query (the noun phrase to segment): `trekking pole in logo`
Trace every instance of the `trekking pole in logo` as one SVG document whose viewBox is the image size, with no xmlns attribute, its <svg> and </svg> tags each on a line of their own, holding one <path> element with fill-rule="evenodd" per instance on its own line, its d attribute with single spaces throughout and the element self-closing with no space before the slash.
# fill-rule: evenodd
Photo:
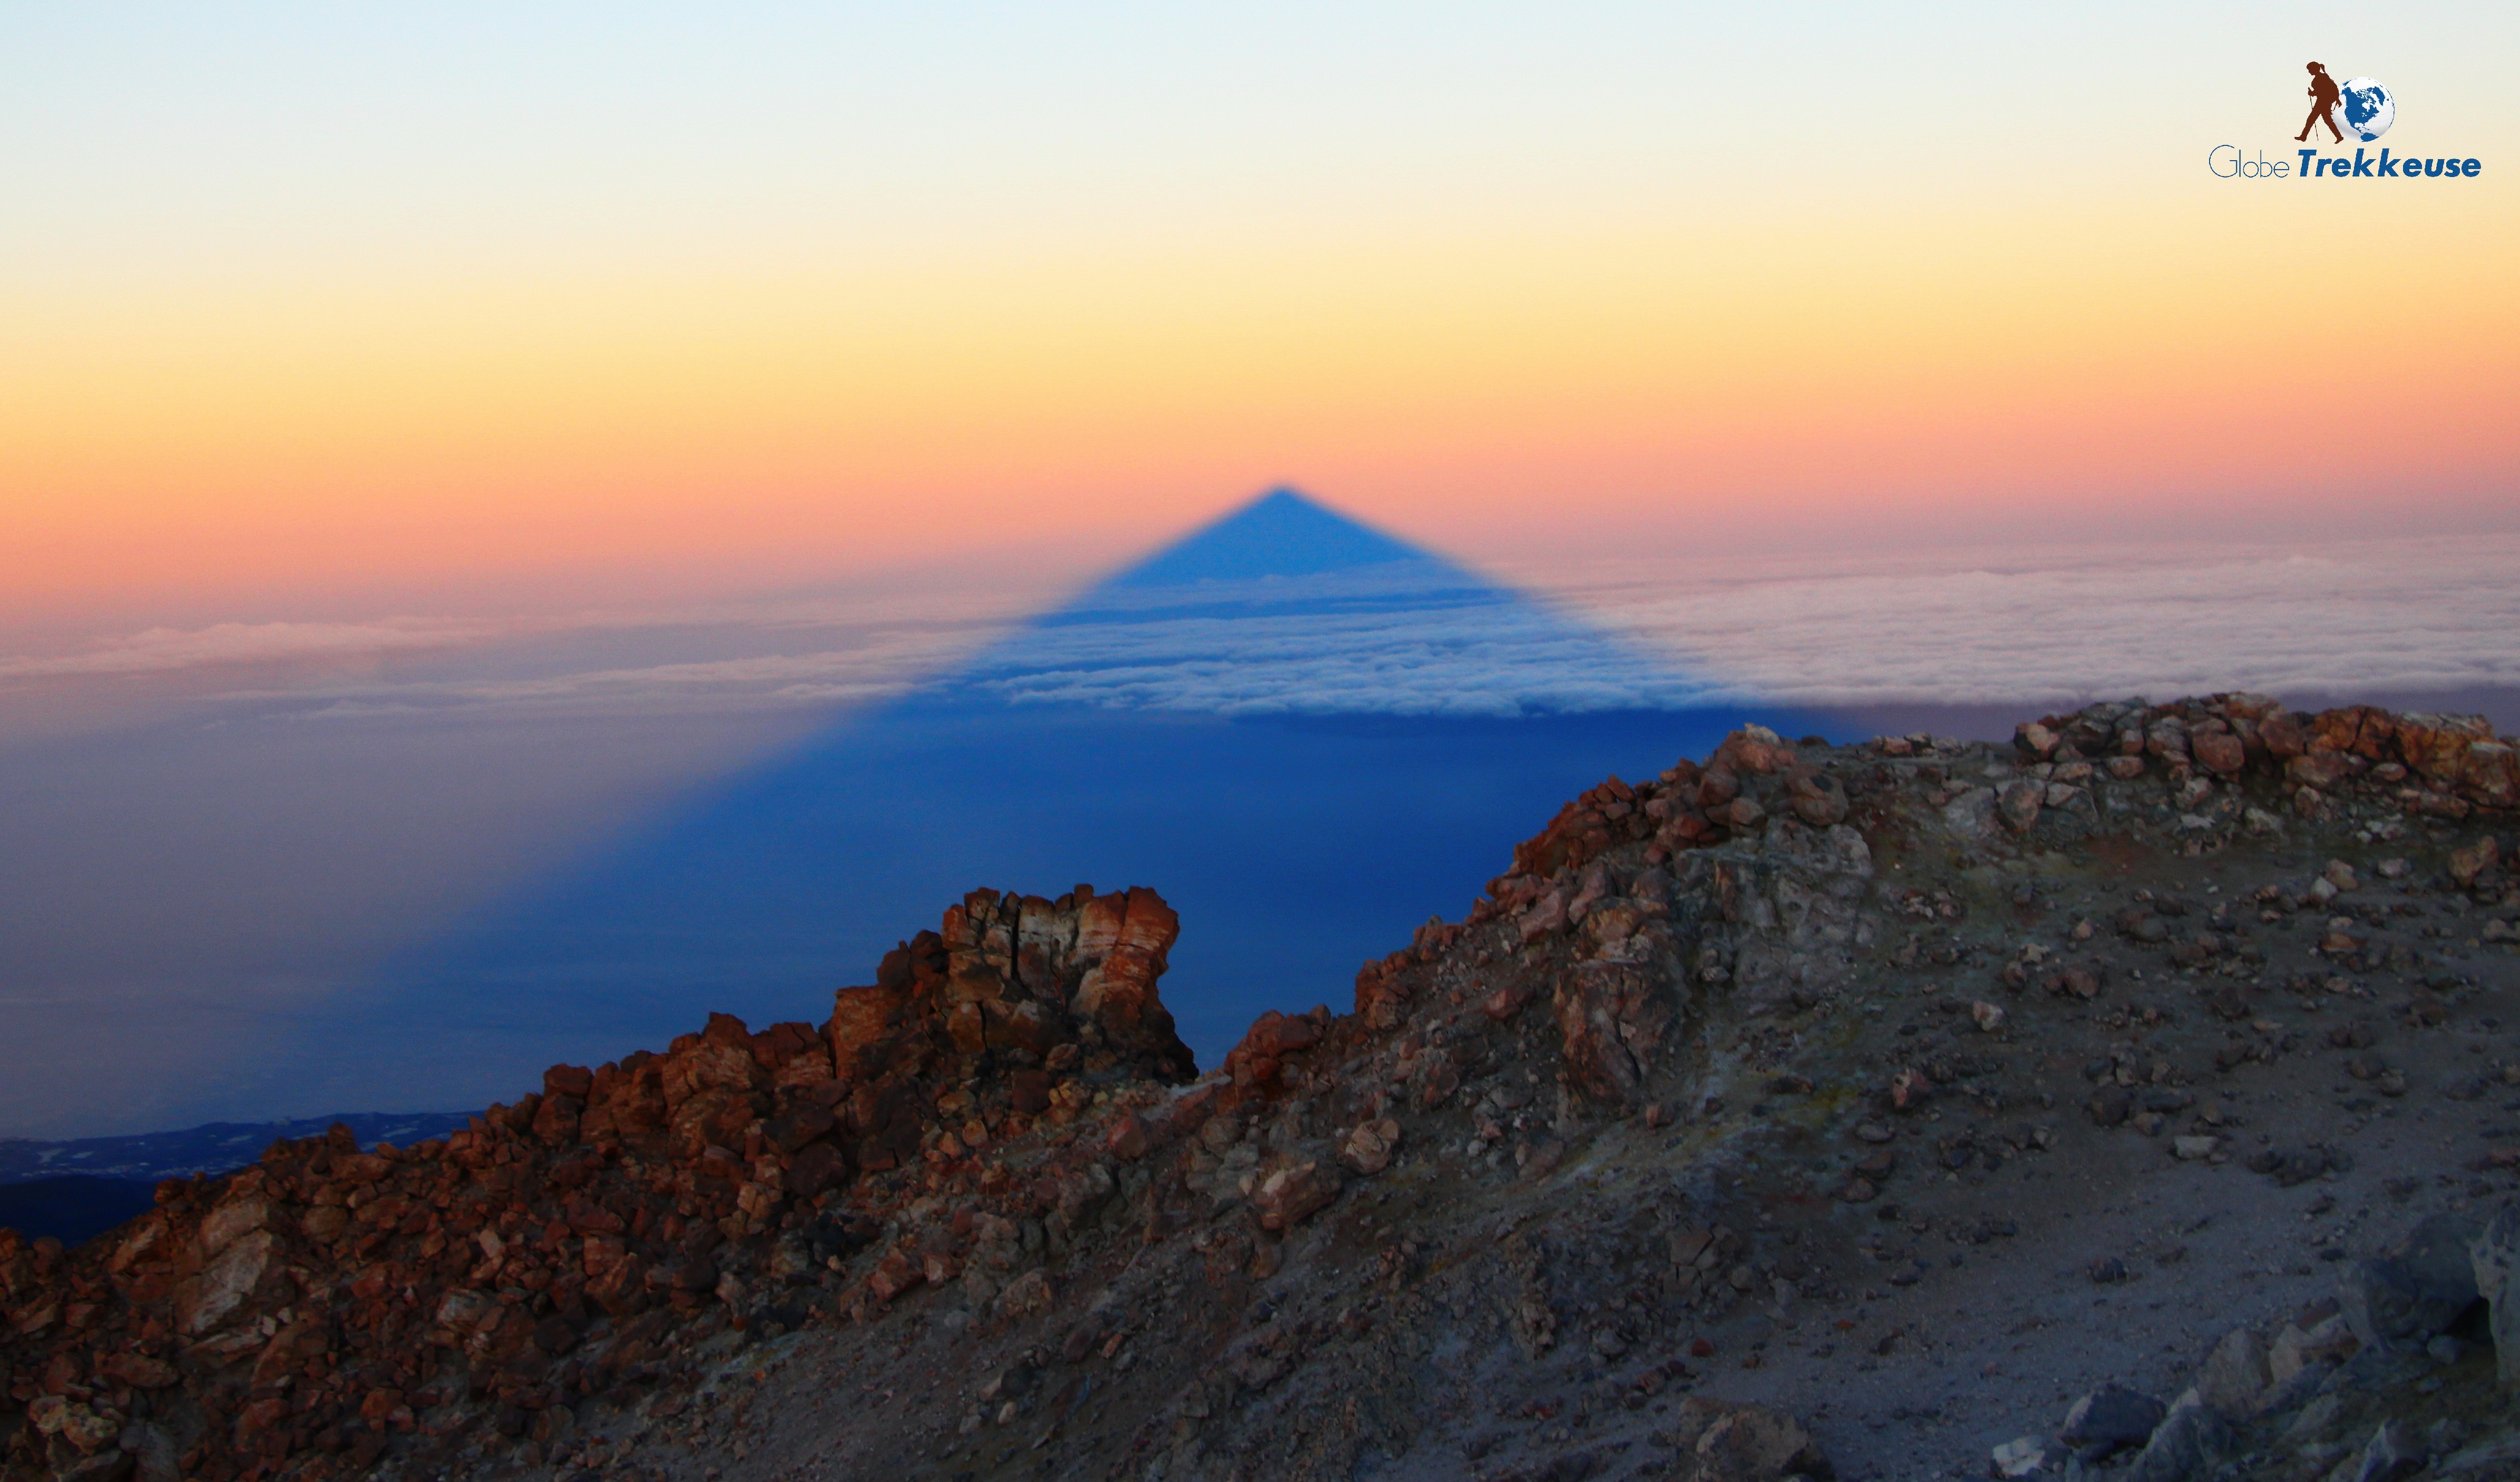
<svg viewBox="0 0 2520 1482">
<path fill-rule="evenodd" d="M 2306 65 L 2311 76 L 2309 94 L 2314 104 L 2296 142 L 2305 142 L 2316 127 L 2324 124 L 2330 131 L 2334 143 L 2341 144 L 2349 134 L 2364 143 L 2376 141 L 2394 122 L 2395 101 L 2388 89 L 2371 77 L 2358 77 L 2339 84 L 2318 61 Z M 2336 114 L 2341 107 L 2344 117 L 2341 125 Z"/>
<path fill-rule="evenodd" d="M 2306 65 L 2312 80 L 2307 94 L 2313 99 L 2313 105 L 2302 130 L 2296 137 L 2297 142 L 2306 141 L 2313 128 L 2322 123 L 2329 128 L 2334 142 L 2341 143 L 2344 137 L 2343 131 L 2336 122 L 2333 112 L 2341 97 L 2341 89 L 2319 62 L 2314 61 Z"/>
</svg>

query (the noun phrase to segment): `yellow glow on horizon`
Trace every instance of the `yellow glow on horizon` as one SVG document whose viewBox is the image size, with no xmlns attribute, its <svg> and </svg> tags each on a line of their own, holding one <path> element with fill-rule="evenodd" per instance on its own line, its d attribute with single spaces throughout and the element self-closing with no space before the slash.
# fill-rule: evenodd
<svg viewBox="0 0 2520 1482">
<path fill-rule="evenodd" d="M 0 500 L 17 538 L 0 549 L 0 579 L 18 605 L 107 597 L 119 588 L 283 585 L 313 570 L 396 580 L 681 559 L 840 568 L 1084 527 L 1128 532 L 1281 477 L 1334 486 L 1360 512 L 1471 547 L 1537 498 L 1562 517 L 1742 516 L 1764 508 L 1814 519 L 1897 497 L 1928 512 L 2016 497 L 2088 504 L 2158 487 L 2331 488 L 2365 479 L 2454 483 L 2514 466 L 2520 288 L 2486 245 L 2513 240 L 2507 207 L 2485 232 L 2465 202 L 2418 202 L 2403 213 L 2393 258 L 2357 272 L 2311 252 L 2268 261 L 2267 243 L 2320 221 L 2319 202 L 2276 196 L 2136 218 L 2051 201 L 1970 214 L 1799 216 L 1588 237 L 1528 231 L 1275 248 L 1158 243 L 1142 250 L 603 274 L 166 285 L 157 292 L 0 292 L 14 346 L 0 370 Z"/>
</svg>

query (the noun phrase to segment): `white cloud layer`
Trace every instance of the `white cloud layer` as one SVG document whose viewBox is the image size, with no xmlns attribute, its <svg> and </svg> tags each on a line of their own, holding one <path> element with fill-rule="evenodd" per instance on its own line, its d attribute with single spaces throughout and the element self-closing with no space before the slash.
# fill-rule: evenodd
<svg viewBox="0 0 2520 1482">
<path fill-rule="evenodd" d="M 156 674 L 216 666 L 335 661 L 461 646 L 491 636 L 495 630 L 480 626 L 402 622 L 280 622 L 254 624 L 227 622 L 197 629 L 154 628 L 125 636 L 99 640 L 80 651 L 57 655 L 0 657 L 0 681 L 85 676 Z"/>
<path fill-rule="evenodd" d="M 492 708 L 516 711 L 593 707 L 669 709 L 746 707 L 769 703 L 846 702 L 894 697 L 914 688 L 917 674 L 959 647 L 942 639 L 921 642 L 916 635 L 885 634 L 873 637 L 861 648 L 788 655 L 776 654 L 567 672 L 523 679 L 468 679 L 387 682 L 328 688 L 313 697 L 322 700 L 294 712 L 313 719 L 349 719 L 384 715 L 422 715 Z M 269 698 L 308 700 L 302 694 Z"/>
<path fill-rule="evenodd" d="M 1457 586 L 1429 583 L 1421 606 L 1385 585 L 1371 605 L 1351 605 L 1353 587 L 1333 577 L 1308 583 L 1321 605 L 1235 601 L 1231 589 L 1206 588 L 1200 609 L 1187 616 L 1135 616 L 1032 629 L 983 657 L 963 684 L 1017 703 L 1067 703 L 1223 714 L 1341 713 L 1485 715 L 1678 707 L 1704 702 L 1715 691 L 1623 641 L 1561 615 L 1543 603 L 1500 593 L 1465 595 Z"/>
<path fill-rule="evenodd" d="M 1500 714 L 1736 702 L 1815 705 L 2034 702 L 2244 689 L 2289 694 L 2441 691 L 2520 684 L 2520 539 L 2380 541 L 2339 548 L 2182 553 L 2002 552 L 1966 560 L 1898 557 L 1827 567 L 1742 569 L 1691 559 L 1527 573 L 1581 620 L 1535 602 L 1471 600 L 1434 585 L 1425 604 L 1325 601 L 1326 611 L 1302 611 L 1238 589 L 1209 589 L 1211 610 L 1032 630 L 999 652 L 976 683 L 1022 703 L 1058 701 L 1173 710 Z"/>
<path fill-rule="evenodd" d="M 193 630 L 153 629 L 67 654 L 0 658 L 0 686 L 257 665 L 255 685 L 218 697 L 274 713 L 336 720 L 494 713 L 772 710 L 881 700 L 932 686 L 1010 701 L 1197 712 L 1501 715 L 1709 704 L 2026 703 L 2242 688 L 2296 695 L 2520 685 L 2520 536 L 2250 550 L 2007 551 L 1757 565 L 1697 557 L 1506 571 L 1533 600 L 1434 562 L 1287 579 L 1098 591 L 984 649 L 1005 627 L 1004 595 L 928 589 L 912 601 L 891 597 L 521 622 L 230 623 Z"/>
<path fill-rule="evenodd" d="M 1797 572 L 1762 571 L 1728 580 L 1679 578 L 1651 567 L 1574 574 L 1560 594 L 1682 667 L 1747 698 L 1833 704 L 1911 700 L 1959 703 L 2175 695 L 2228 689 L 2293 694 L 2444 690 L 2520 684 L 2520 537 L 2378 540 L 2350 546 L 2136 557 L 2104 553 L 2018 553 L 1973 561 Z"/>
</svg>

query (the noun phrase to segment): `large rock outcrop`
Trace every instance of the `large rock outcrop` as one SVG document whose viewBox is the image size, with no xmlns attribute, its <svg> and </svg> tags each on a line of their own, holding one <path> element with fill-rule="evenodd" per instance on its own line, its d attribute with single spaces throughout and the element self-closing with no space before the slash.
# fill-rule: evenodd
<svg viewBox="0 0 2520 1482">
<path fill-rule="evenodd" d="M 15 1456 L 40 1472 L 112 1482 L 164 1451 L 192 1477 L 330 1476 L 370 1465 L 401 1435 L 549 1436 L 577 1397 L 653 1380 L 661 1352 L 733 1322 L 795 1326 L 814 1305 L 805 1279 L 886 1235 L 885 1213 L 929 1185 L 969 1175 L 981 1149 L 1043 1131 L 1042 1145 L 1122 1088 L 1161 1088 L 1194 1072 L 1156 988 L 1180 924 L 1156 892 L 1078 890 L 1055 899 L 977 890 L 882 961 L 874 985 L 839 989 L 830 1020 L 752 1029 L 725 1013 L 657 1054 L 640 1052 L 599 1067 L 552 1066 L 538 1090 L 441 1140 L 362 1150 L 346 1132 L 271 1145 L 256 1166 L 226 1178 L 168 1181 L 154 1213 L 74 1252 L 0 1231 L 0 1378 L 41 1423 L 14 1430 Z M 962 1251 L 922 1230 L 877 1264 L 864 1289 L 876 1301 L 960 1272 Z M 1041 1182 L 997 1186 L 1004 1214 L 1079 1221 L 1085 1212 L 1054 1159 L 1033 1158 Z"/>
<path fill-rule="evenodd" d="M 1823 1473 L 1822 1442 L 1877 1448 L 1902 1410 L 1793 1419 L 1715 1392 L 1790 1368 L 1834 1365 L 1832 1395 L 1894 1380 L 1910 1343 L 1957 1342 L 1969 1304 L 1947 1291 L 2046 1220 L 2058 1239 L 2113 1217 L 2107 1200 L 2057 1213 L 2109 1177 L 2272 1179 L 2274 1191 L 2350 1176 L 2337 1131 L 2295 1134 L 2270 1089 L 2228 1103 L 2190 1087 L 2306 1077 L 2402 1098 L 2427 1075 L 2453 1101 L 2520 1084 L 2520 1060 L 2487 1060 L 2488 968 L 2520 940 L 2503 816 L 2515 806 L 2509 745 L 2477 721 L 2352 708 L 2309 714 L 2230 694 L 2159 705 L 2118 701 L 2024 724 L 2010 746 L 1905 736 L 1840 747 L 1750 728 L 1647 781 L 1607 780 L 1567 806 L 1459 921 L 1434 921 L 1356 974 L 1354 1011 L 1266 1012 L 1215 1071 L 1198 1079 L 1154 989 L 1180 923 L 1153 891 L 969 896 L 835 998 L 830 1017 L 754 1029 L 722 1014 L 661 1053 L 548 1071 L 539 1090 L 440 1141 L 363 1148 L 346 1133 L 275 1144 L 253 1169 L 161 1186 L 156 1212 L 75 1251 L 0 1233 L 0 1377 L 14 1400 L 7 1478 L 506 1476 L 521 1465 L 655 1480 L 822 1475 L 1348 1477 L 1398 1460 L 1435 1475 L 1774 1477 Z M 2146 1443 L 2147 1476 L 2206 1455 L 2329 1376 L 2362 1322 L 2414 1364 L 2457 1306 L 2482 1295 L 2504 1338 L 2506 1246 L 2456 1235 L 2336 1271 L 2378 1296 L 2233 1341 Z M 727 1398 L 804 1351 L 786 1413 Z M 2520 1165 L 2520 1148 L 2467 1159 L 2470 1196 Z M 2155 1257 L 2152 1280 L 2194 1271 L 2183 1245 Z M 2422 1276 L 2421 1308 L 2374 1284 Z M 2100 1259 L 2090 1280 L 2130 1280 L 2130 1260 Z M 1997 1459 L 2048 1455 L 2034 1435 Z"/>
</svg>

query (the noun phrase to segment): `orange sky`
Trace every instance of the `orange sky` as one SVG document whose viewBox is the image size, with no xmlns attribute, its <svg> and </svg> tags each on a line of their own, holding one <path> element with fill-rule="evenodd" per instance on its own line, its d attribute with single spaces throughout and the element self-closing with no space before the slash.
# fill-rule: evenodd
<svg viewBox="0 0 2520 1482">
<path fill-rule="evenodd" d="M 1634 155 L 1635 190 L 1564 182 L 1590 156 L 1512 163 L 1494 180 L 1427 144 L 1469 183 L 1447 197 L 1395 166 L 1387 210 L 1330 145 L 1186 187 L 1161 175 L 1162 140 L 1131 132 L 1075 175 L 1071 210 L 1031 176 L 939 155 L 941 178 L 1016 202 L 998 216 L 915 222 L 898 181 L 879 211 L 690 225 L 705 192 L 686 178 L 597 204 L 587 232 L 523 227 L 570 181 L 482 154 L 456 221 L 366 221 L 392 187 L 427 190 L 431 158 L 386 154 L 385 185 L 248 179 L 239 200 L 169 206 L 159 234 L 107 232 L 124 202 L 13 247 L 0 296 L 0 618 L 192 604 L 204 609 L 411 597 L 443 587 L 727 590 L 896 567 L 1030 558 L 1079 577 L 1282 479 L 1456 554 L 1501 560 L 1530 548 L 1961 537 L 1984 525 L 2074 531 L 2255 518 L 2454 529 L 2502 519 L 2520 459 L 2520 287 L 2507 262 L 2520 221 L 2501 155 L 2479 180 L 2385 187 L 2215 182 L 2201 157 L 2226 137 L 2281 154 L 2294 64 L 2238 29 L 2198 75 L 2249 64 L 2196 111 L 2089 133 L 2071 105 L 2004 91 L 1934 138 L 1870 144 L 1778 115 L 1702 166 L 1686 150 Z M 2390 143 L 2487 154 L 2513 136 L 2461 90 L 2431 84 Z M 2067 37 L 2026 32 L 1946 73 L 2005 75 Z M 1404 126 L 1378 115 L 1343 119 L 1367 156 Z M 596 158 L 625 168 L 658 146 L 628 139 Z M 1087 166 L 1146 170 L 1112 187 Z M 1238 214 L 1238 188 L 1272 209 Z"/>
</svg>

